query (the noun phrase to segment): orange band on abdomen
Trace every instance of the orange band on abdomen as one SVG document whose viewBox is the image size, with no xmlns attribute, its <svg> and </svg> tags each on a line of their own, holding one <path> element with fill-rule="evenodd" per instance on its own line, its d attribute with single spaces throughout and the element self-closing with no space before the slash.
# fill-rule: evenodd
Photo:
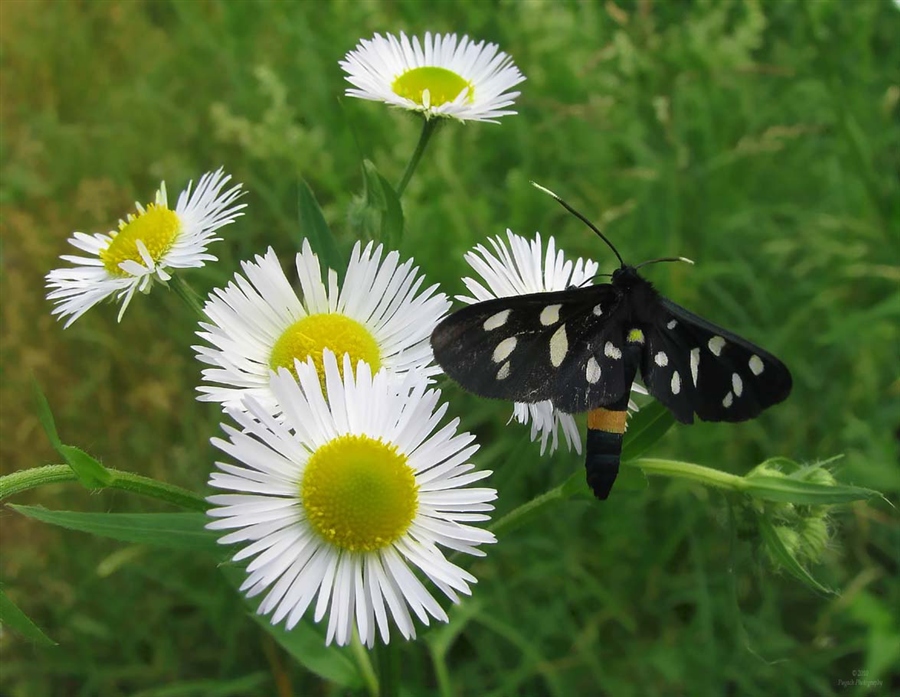
<svg viewBox="0 0 900 697">
<path fill-rule="evenodd" d="M 611 433 L 621 434 L 625 431 L 627 412 L 626 410 L 618 411 L 613 411 L 603 408 L 598 408 L 589 412 L 587 418 L 587 423 L 588 429 L 595 430 L 599 430 Z"/>
</svg>

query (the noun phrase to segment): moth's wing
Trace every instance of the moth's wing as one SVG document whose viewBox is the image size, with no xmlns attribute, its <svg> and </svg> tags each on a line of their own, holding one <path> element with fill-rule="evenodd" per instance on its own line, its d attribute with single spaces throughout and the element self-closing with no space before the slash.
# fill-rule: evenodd
<svg viewBox="0 0 900 697">
<path fill-rule="evenodd" d="M 593 410 L 598 407 L 619 404 L 629 392 L 638 368 L 641 354 L 638 346 L 627 343 L 630 316 L 629 299 L 623 295 L 619 303 L 601 308 L 603 313 L 598 317 L 593 311 L 572 316 L 558 326 L 556 337 L 559 344 L 564 334 L 568 351 L 554 375 L 556 382 L 552 399 L 554 406 L 563 412 L 574 413 Z"/>
<path fill-rule="evenodd" d="M 703 421 L 744 421 L 755 417 L 763 410 L 784 400 L 790 392 L 792 384 L 790 372 L 780 360 L 758 346 L 698 316 L 662 297 L 647 328 L 641 368 L 643 380 L 650 394 L 670 409 L 678 421 L 692 424 L 694 412 Z"/>
<path fill-rule="evenodd" d="M 594 346 L 587 338 L 604 331 L 605 325 L 618 315 L 623 303 L 623 295 L 609 283 L 583 288 L 494 299 L 468 306 L 450 315 L 437 326 L 430 339 L 435 358 L 446 374 L 467 390 L 481 396 L 530 403 L 551 400 L 563 410 L 574 401 L 581 405 L 583 386 L 567 382 L 568 378 L 584 380 L 584 372 Z M 593 399 L 604 399 L 605 392 L 596 387 Z M 615 381 L 614 371 L 610 369 L 609 379 Z"/>
</svg>

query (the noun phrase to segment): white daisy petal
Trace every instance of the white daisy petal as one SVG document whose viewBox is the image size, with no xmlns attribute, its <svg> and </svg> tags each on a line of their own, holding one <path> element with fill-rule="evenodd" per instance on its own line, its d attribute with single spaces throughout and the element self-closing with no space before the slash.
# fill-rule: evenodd
<svg viewBox="0 0 900 697">
<path fill-rule="evenodd" d="M 354 368 L 349 356 L 343 356 L 341 368 L 333 352 L 323 351 L 324 381 L 312 359 L 295 365 L 296 374 L 284 369 L 271 376 L 271 391 L 281 417 L 275 418 L 250 397 L 245 411 L 228 410 L 238 427 L 223 425 L 224 437 L 211 441 L 234 462 L 219 463 L 208 484 L 222 492 L 209 496 L 209 529 L 227 531 L 219 542 L 240 545 L 232 559 L 248 562 L 241 590 L 251 597 L 263 594 L 257 611 L 290 629 L 305 617 L 326 623 L 326 643 L 348 644 L 355 630 L 365 645 L 389 641 L 392 623 L 406 639 L 416 636 L 416 622 L 447 621 L 447 614 L 433 595 L 432 585 L 453 602 L 470 593 L 475 577 L 446 558 L 444 550 L 482 556 L 481 546 L 495 542 L 493 534 L 473 524 L 487 522 L 496 490 L 470 486 L 490 473 L 475 471 L 469 459 L 477 449 L 470 434 L 456 434 L 456 422 L 439 427 L 446 405 L 438 405 L 439 393 L 412 371 L 399 381 L 384 369 L 374 374 L 363 361 Z"/>
<path fill-rule="evenodd" d="M 200 400 L 219 402 L 226 408 L 243 409 L 249 396 L 272 413 L 277 401 L 270 386 L 272 371 L 281 368 L 292 369 L 295 358 L 304 364 L 310 356 L 322 372 L 322 349 L 352 356 L 352 365 L 364 361 L 389 370 L 399 383 L 411 371 L 427 378 L 441 372 L 434 363 L 429 341 L 433 328 L 449 311 L 451 301 L 434 286 L 420 291 L 424 278 L 411 260 L 399 264 L 399 253 L 391 252 L 382 259 L 384 248 L 370 243 L 363 249 L 360 243 L 355 244 L 342 288 L 338 286 L 336 273 L 329 269 L 327 287 L 322 281 L 320 261 L 306 240 L 295 260 L 302 295 L 298 297 L 283 271 L 273 249 L 242 264 L 242 271 L 225 287 L 212 291 L 203 309 L 210 321 L 201 323 L 197 335 L 208 344 L 194 346 L 199 361 L 209 366 L 202 371 L 204 384 L 198 388 Z"/>
<path fill-rule="evenodd" d="M 517 113 L 508 109 L 520 93 L 511 89 L 525 79 L 507 54 L 500 52 L 495 44 L 475 43 L 465 36 L 460 41 L 455 34 L 435 35 L 426 32 L 424 40 L 414 37 L 375 34 L 372 39 L 362 41 L 339 62 L 353 88 L 346 89 L 346 95 L 379 102 L 421 113 L 428 119 L 442 117 L 466 121 L 496 122 L 499 117 Z"/>
<path fill-rule="evenodd" d="M 77 231 L 69 241 L 72 246 L 94 256 L 90 257 L 63 255 L 62 259 L 77 266 L 52 270 L 46 275 L 47 297 L 56 306 L 50 311 L 69 326 L 93 306 L 106 299 L 120 302 L 119 322 L 136 291 L 149 292 L 154 282 L 165 283 L 172 278 L 170 270 L 199 267 L 216 258 L 206 251 L 209 244 L 221 238 L 215 237 L 216 231 L 240 216 L 245 205 L 235 203 L 242 194 L 240 183 L 223 191 L 230 178 L 220 169 L 202 176 L 193 194 L 190 185 L 181 193 L 175 210 L 168 209 L 164 181 L 155 197 L 156 202 L 146 207 L 136 204 L 137 214 L 130 214 L 119 224 L 119 228 L 107 234 L 86 235 Z"/>
<path fill-rule="evenodd" d="M 507 242 L 498 236 L 488 240 L 492 249 L 479 244 L 464 257 L 481 279 L 466 277 L 461 279 L 471 295 L 456 297 L 459 301 L 470 304 L 503 297 L 564 290 L 572 286 L 579 287 L 589 283 L 597 274 L 599 266 L 596 262 L 579 258 L 574 262 L 567 260 L 563 251 L 557 250 L 555 240 L 551 235 L 544 253 L 540 232 L 533 239 L 528 240 L 507 230 Z M 510 419 L 523 424 L 531 424 L 531 441 L 540 441 L 542 455 L 549 449 L 550 454 L 558 448 L 560 429 L 567 446 L 580 454 L 582 449 L 581 438 L 577 423 L 572 415 L 558 412 L 549 401 L 536 403 L 516 403 Z M 644 387 L 633 385 L 633 392 L 645 393 Z M 637 406 L 631 401 L 628 408 L 636 412 Z"/>
</svg>

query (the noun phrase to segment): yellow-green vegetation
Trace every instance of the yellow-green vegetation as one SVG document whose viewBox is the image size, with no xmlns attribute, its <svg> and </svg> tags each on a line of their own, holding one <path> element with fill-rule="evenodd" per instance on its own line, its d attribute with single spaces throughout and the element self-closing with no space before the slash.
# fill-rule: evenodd
<svg viewBox="0 0 900 697">
<path fill-rule="evenodd" d="M 498 43 L 526 75 L 514 116 L 497 125 L 441 125 L 403 196 L 405 232 L 399 248 L 450 294 L 461 293 L 462 253 L 503 230 L 554 235 L 570 254 L 597 258 L 608 272 L 616 261 L 594 235 L 528 183 L 537 179 L 596 220 L 631 264 L 666 255 L 686 255 L 697 263 L 649 266 L 646 274 L 667 296 L 771 350 L 792 368 L 795 389 L 788 401 L 747 424 L 674 427 L 653 453 L 743 475 L 771 455 L 809 461 L 844 454 L 832 467 L 840 481 L 879 490 L 896 503 L 899 494 L 900 384 L 897 373 L 900 338 L 900 8 L 889 0 L 498 2 L 187 0 L 112 2 L 0 1 L 2 274 L 2 363 L 0 447 L 2 474 L 59 461 L 39 424 L 30 388 L 35 379 L 48 396 L 63 441 L 78 444 L 105 464 L 202 492 L 216 456 L 208 438 L 219 433 L 219 407 L 194 401 L 201 368 L 193 354 L 195 319 L 172 292 L 137 297 L 119 325 L 112 304 L 93 309 L 66 331 L 51 318 L 42 283 L 73 231 L 106 232 L 165 179 L 171 193 L 221 165 L 247 188 L 247 210 L 212 250 L 220 261 L 186 276 L 203 293 L 226 282 L 244 260 L 272 245 L 285 261 L 298 250 L 301 179 L 309 182 L 344 250 L 354 242 L 347 207 L 362 188 L 365 157 L 392 183 L 399 181 L 419 135 L 419 118 L 347 97 L 338 60 L 361 39 L 378 32 L 455 32 Z M 787 546 L 810 542 L 821 555 L 816 576 L 841 595 L 820 595 L 772 567 L 716 492 L 681 481 L 653 478 L 648 489 L 619 491 L 605 503 L 580 498 L 503 534 L 489 556 L 469 566 L 480 581 L 456 624 L 423 632 L 431 652 L 409 650 L 402 671 L 411 694 L 429 694 L 440 671 L 465 695 L 831 694 L 842 687 L 887 694 L 900 643 L 897 516 L 883 501 L 837 507 L 813 529 L 784 525 L 773 530 Z M 297 664 L 258 626 L 208 557 L 62 531 L 4 509 L 0 514 L 3 590 L 59 646 L 36 648 L 7 630 L 0 634 L 0 691 L 5 697 L 155 695 L 350 695 Z M 575 453 L 540 458 L 525 429 L 507 428 L 497 409 L 447 385 L 452 409 L 484 444 L 476 459 L 499 492 L 497 518 L 582 467 Z M 94 494 L 64 480 L 13 499 L 62 510 L 144 512 L 169 509 L 118 490 Z"/>
</svg>

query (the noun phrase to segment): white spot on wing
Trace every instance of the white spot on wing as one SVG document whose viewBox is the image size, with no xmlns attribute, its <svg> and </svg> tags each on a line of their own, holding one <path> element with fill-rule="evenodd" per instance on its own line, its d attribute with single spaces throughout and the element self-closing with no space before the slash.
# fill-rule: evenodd
<svg viewBox="0 0 900 697">
<path fill-rule="evenodd" d="M 722 337 L 717 335 L 710 338 L 708 343 L 708 347 L 711 352 L 717 357 L 721 355 L 722 350 L 726 343 L 725 339 Z"/>
<path fill-rule="evenodd" d="M 486 331 L 491 331 L 504 325 L 507 322 L 511 309 L 506 309 L 495 314 L 490 317 L 484 322 L 483 327 Z"/>
<path fill-rule="evenodd" d="M 604 313 L 600 304 L 598 304 L 593 308 L 592 313 L 596 316 L 600 316 Z"/>
<path fill-rule="evenodd" d="M 604 354 L 608 357 L 616 360 L 621 358 L 622 354 L 621 350 L 614 346 L 611 342 L 607 341 L 604 348 Z"/>
<path fill-rule="evenodd" d="M 593 356 L 591 356 L 588 361 L 586 366 L 585 377 L 589 383 L 594 384 L 598 382 L 601 376 L 601 367 Z"/>
<path fill-rule="evenodd" d="M 516 347 L 517 343 L 516 337 L 510 337 L 503 340 L 496 346 L 491 359 L 496 363 L 500 363 L 507 359 Z"/>
<path fill-rule="evenodd" d="M 749 367 L 752 372 L 756 376 L 760 375 L 764 369 L 764 365 L 761 359 L 757 355 L 753 355 L 749 360 Z"/>
<path fill-rule="evenodd" d="M 505 361 L 498 371 L 496 375 L 496 380 L 503 380 L 507 378 L 510 373 L 510 361 Z"/>
<path fill-rule="evenodd" d="M 674 371 L 671 380 L 671 385 L 670 385 L 672 393 L 675 395 L 679 394 L 681 389 L 681 380 L 678 371 Z"/>
<path fill-rule="evenodd" d="M 740 397 L 742 393 L 743 387 L 742 380 L 737 373 L 733 373 L 732 378 L 732 387 L 735 397 Z"/>
<path fill-rule="evenodd" d="M 678 323 L 677 320 L 673 319 L 671 321 L 667 323 L 666 327 L 670 330 L 674 330 Z"/>
<path fill-rule="evenodd" d="M 728 408 L 732 405 L 733 401 L 733 395 L 731 391 L 729 391 L 724 398 L 722 402 L 723 407 Z"/>
<path fill-rule="evenodd" d="M 539 319 L 543 326 L 549 326 L 555 324 L 559 319 L 559 311 L 562 305 L 558 304 L 550 305 L 544 308 L 541 313 Z"/>
<path fill-rule="evenodd" d="M 690 354 L 690 365 L 692 380 L 694 387 L 697 386 L 699 362 L 700 356 L 700 348 L 694 348 Z"/>
<path fill-rule="evenodd" d="M 565 325 L 564 323 L 554 333 L 550 340 L 550 358 L 551 364 L 555 367 L 559 367 L 563 361 L 567 353 L 568 347 Z"/>
<path fill-rule="evenodd" d="M 665 367 L 668 363 L 668 358 L 665 352 L 660 351 L 655 355 L 654 360 L 657 365 L 661 367 Z"/>
</svg>

